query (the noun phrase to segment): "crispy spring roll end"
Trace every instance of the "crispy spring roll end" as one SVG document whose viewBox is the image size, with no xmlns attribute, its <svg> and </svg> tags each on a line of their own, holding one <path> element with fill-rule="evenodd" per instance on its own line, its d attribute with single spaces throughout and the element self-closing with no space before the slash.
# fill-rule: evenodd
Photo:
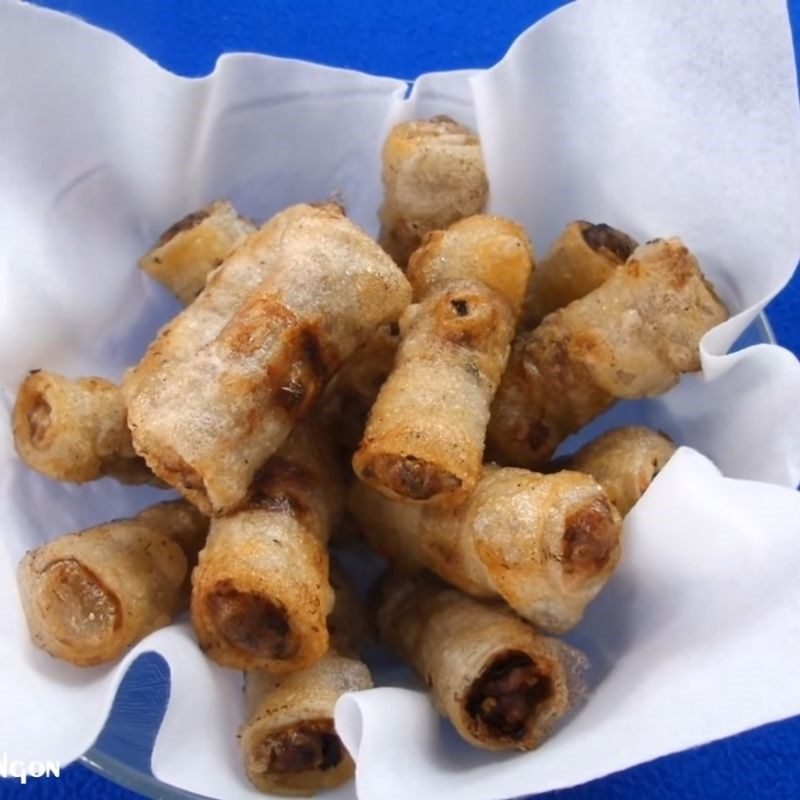
<svg viewBox="0 0 800 800">
<path fill-rule="evenodd" d="M 468 729 L 477 740 L 487 739 L 497 742 L 507 741 L 513 743 L 529 739 L 533 730 L 539 725 L 539 719 L 550 717 L 555 691 L 551 670 L 541 670 L 528 654 L 521 651 L 510 650 L 495 655 L 469 688 L 465 705 Z"/>
<path fill-rule="evenodd" d="M 100 580 L 92 571 L 74 559 L 62 559 L 49 564 L 38 576 L 38 592 L 27 601 L 40 606 L 34 618 L 46 620 L 49 636 L 65 644 L 80 641 L 83 659 L 73 661 L 87 666 L 106 661 L 104 657 L 94 657 L 93 648 L 102 647 L 110 634 L 121 625 L 121 607 L 118 599 Z M 49 599 L 46 608 L 41 606 L 41 598 Z M 38 643 L 41 637 L 34 633 L 34 640 Z"/>
<path fill-rule="evenodd" d="M 250 781 L 262 791 L 293 795 L 306 796 L 320 789 L 320 773 L 325 773 L 323 782 L 328 788 L 338 785 L 350 779 L 356 767 L 335 731 L 333 720 L 329 718 L 303 720 L 279 730 L 266 729 L 263 733 L 256 727 L 245 734 L 249 740 L 246 744 L 248 755 L 246 766 Z"/>
<path fill-rule="evenodd" d="M 125 483 L 136 484 L 155 481 L 152 475 L 134 451 L 126 421 L 126 410 L 119 388 L 109 381 L 95 377 L 72 379 L 42 370 L 33 370 L 20 385 L 13 412 L 13 431 L 15 447 L 20 457 L 28 466 L 51 479 L 81 483 L 110 475 Z"/>
<path fill-rule="evenodd" d="M 210 208 L 203 208 L 187 214 L 164 231 L 159 237 L 157 242 L 157 246 L 162 246 L 173 240 L 180 234 L 191 230 L 195 228 L 202 222 L 210 216 Z"/>
<path fill-rule="evenodd" d="M 562 544 L 562 556 L 566 574 L 586 573 L 592 575 L 603 569 L 610 559 L 619 553 L 619 519 L 606 497 L 597 497 L 567 517 L 565 521 L 565 529 Z"/>
<path fill-rule="evenodd" d="M 426 460 L 409 455 L 402 456 L 390 453 L 378 453 L 362 469 L 363 477 L 371 482 L 375 482 L 391 492 L 395 497 L 422 501 L 454 492 L 460 488 L 462 482 L 457 476 Z"/>
<path fill-rule="evenodd" d="M 254 593 L 238 590 L 230 581 L 222 580 L 207 594 L 204 600 L 209 620 L 216 630 L 219 637 L 236 649 L 257 658 L 278 659 L 292 658 L 299 651 L 299 642 L 296 632 L 292 629 L 286 609 Z"/>
<path fill-rule="evenodd" d="M 187 557 L 173 536 L 167 519 L 183 504 L 167 503 L 155 507 L 155 516 L 146 512 L 136 518 L 120 520 L 54 539 L 27 553 L 18 565 L 17 580 L 22 605 L 32 642 L 53 656 L 79 666 L 92 666 L 113 660 L 149 633 L 168 624 L 180 610 L 186 594 L 188 567 Z"/>
<path fill-rule="evenodd" d="M 585 223 L 580 223 L 582 236 L 587 245 L 597 252 L 606 251 L 621 263 L 626 262 L 638 244 L 630 236 L 604 223 L 597 224 Z"/>
<path fill-rule="evenodd" d="M 240 730 L 240 744 L 248 777 L 259 790 L 272 794 L 306 796 L 341 785 L 353 776 L 356 766 L 335 731 L 334 710 L 337 700 L 346 693 L 371 688 L 372 682 L 369 670 L 361 661 L 339 654 L 333 649 L 308 669 L 277 677 L 263 672 L 247 672 L 245 676 L 245 703 L 248 708 L 248 720 Z"/>
<path fill-rule="evenodd" d="M 459 734 L 469 743 L 488 750 L 533 750 L 546 739 L 555 724 L 571 710 L 585 693 L 584 673 L 589 663 L 583 653 L 556 639 L 543 635 L 500 603 L 477 601 L 426 575 L 411 577 L 395 572 L 384 577 L 379 590 L 377 620 L 381 638 L 425 680 L 437 710 L 451 721 Z"/>
<path fill-rule="evenodd" d="M 249 221 L 240 215 L 228 201 L 218 201 L 185 216 L 161 234 L 153 249 L 144 255 L 139 263 L 141 269 L 167 288 L 185 305 L 189 305 L 204 288 L 208 276 L 239 245 L 257 228 Z"/>
<path fill-rule="evenodd" d="M 626 234 L 604 223 L 596 224 L 580 220 L 568 224 L 556 240 L 539 265 L 528 284 L 522 319 L 523 329 L 533 329 L 548 314 L 584 296 L 602 284 L 618 266 L 626 262 L 638 244 Z"/>
<path fill-rule="evenodd" d="M 50 425 L 52 409 L 46 399 L 42 394 L 36 393 L 31 398 L 29 406 L 26 410 L 25 417 L 30 430 L 30 440 L 33 446 L 38 449 L 42 447 L 45 442 Z"/>
</svg>

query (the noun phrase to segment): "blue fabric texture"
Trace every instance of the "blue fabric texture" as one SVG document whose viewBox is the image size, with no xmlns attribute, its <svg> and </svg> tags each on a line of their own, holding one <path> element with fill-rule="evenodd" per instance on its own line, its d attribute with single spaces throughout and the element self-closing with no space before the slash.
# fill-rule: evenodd
<svg viewBox="0 0 800 800">
<path fill-rule="evenodd" d="M 475 0 L 407 0 L 399 4 L 353 0 L 206 0 L 121 2 L 117 0 L 39 0 L 40 5 L 71 13 L 123 37 L 166 68 L 191 77 L 209 73 L 219 55 L 229 51 L 250 51 L 299 58 L 408 79 L 429 71 L 490 66 L 502 56 L 515 37 L 531 23 L 563 4 L 564 0 L 529 0 L 522 2 Z M 800 716 L 687 752 L 661 759 L 576 788 L 538 796 L 544 800 L 789 800 L 800 797 Z M 62 798 L 133 800 L 140 797 L 76 765 L 65 769 L 59 779 L 32 780 L 24 787 L 11 780 L 0 780 L 0 797 L 25 799 Z M 778 342 L 800 355 L 800 271 L 767 309 Z M 800 51 L 800 0 L 787 0 L 794 26 L 795 49 Z"/>
</svg>

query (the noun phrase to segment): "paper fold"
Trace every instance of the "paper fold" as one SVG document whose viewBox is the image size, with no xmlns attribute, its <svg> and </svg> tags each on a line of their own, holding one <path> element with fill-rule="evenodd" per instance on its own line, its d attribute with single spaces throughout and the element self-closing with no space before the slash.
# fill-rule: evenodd
<svg viewBox="0 0 800 800">
<path fill-rule="evenodd" d="M 95 740 L 122 676 L 136 654 L 155 649 L 171 664 L 171 700 L 154 750 L 153 769 L 161 780 L 228 800 L 255 795 L 243 779 L 234 735 L 241 718 L 238 675 L 205 661 L 185 624 L 156 632 L 117 666 L 82 671 L 54 661 L 29 644 L 16 593 L 14 570 L 23 551 L 51 537 L 133 512 L 162 495 L 103 482 L 85 487 L 61 487 L 23 468 L 13 451 L 8 418 L 17 384 L 30 367 L 118 378 L 177 306 L 134 265 L 137 259 L 167 224 L 213 198 L 228 197 L 245 213 L 261 219 L 291 202 L 341 196 L 356 221 L 375 233 L 380 200 L 379 151 L 388 126 L 400 119 L 446 112 L 480 128 L 490 177 L 492 210 L 523 222 L 541 255 L 566 221 L 579 218 L 610 222 L 640 239 L 679 234 L 692 248 L 730 306 L 734 317 L 703 339 L 703 375 L 693 376 L 659 400 L 621 404 L 581 436 L 625 420 L 645 421 L 710 457 L 727 479 L 702 455 L 682 449 L 628 520 L 622 567 L 573 636 L 595 659 L 596 690 L 569 726 L 536 753 L 519 757 L 490 757 L 463 747 L 418 693 L 385 688 L 343 699 L 336 714 L 343 738 L 359 755 L 358 791 L 361 798 L 452 797 L 483 800 L 566 786 L 800 711 L 800 698 L 788 683 L 800 664 L 796 571 L 800 565 L 800 509 L 793 488 L 800 479 L 800 365 L 788 351 L 765 345 L 726 355 L 732 342 L 791 275 L 800 247 L 800 115 L 786 8 L 779 0 L 743 4 L 732 0 L 578 0 L 522 34 L 501 63 L 489 71 L 424 75 L 406 97 L 406 82 L 255 55 L 226 55 L 209 77 L 191 81 L 168 74 L 117 38 L 69 17 L 14 2 L 0 6 L 0 164 L 0 528 L 0 604 L 0 676 L 15 689 L 0 696 L 0 747 L 18 759 L 75 759 Z M 387 768 L 405 777 L 401 786 L 387 780 Z"/>
</svg>

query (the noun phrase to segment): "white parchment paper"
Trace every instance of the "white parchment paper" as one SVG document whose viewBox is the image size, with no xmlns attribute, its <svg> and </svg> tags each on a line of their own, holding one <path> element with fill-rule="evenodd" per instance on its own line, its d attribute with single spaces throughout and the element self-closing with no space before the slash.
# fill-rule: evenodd
<svg viewBox="0 0 800 800">
<path fill-rule="evenodd" d="M 25 550 L 53 536 L 131 513 L 162 495 L 105 481 L 82 487 L 60 486 L 23 468 L 14 455 L 8 419 L 16 386 L 31 367 L 118 378 L 176 307 L 167 294 L 136 269 L 135 262 L 163 228 L 185 213 L 217 197 L 229 197 L 243 212 L 260 219 L 293 202 L 342 195 L 353 218 L 374 233 L 380 196 L 379 149 L 389 125 L 401 118 L 447 112 L 480 128 L 490 175 L 492 209 L 525 223 L 540 254 L 574 217 L 610 222 L 642 239 L 679 234 L 694 251 L 734 312 L 731 320 L 705 336 L 703 370 L 657 401 L 624 404 L 591 427 L 593 432 L 626 418 L 656 424 L 687 446 L 677 454 L 627 520 L 622 567 L 571 638 L 587 649 L 594 662 L 592 695 L 570 723 L 540 750 L 523 756 L 490 756 L 462 746 L 416 691 L 384 688 L 342 699 L 336 722 L 348 747 L 358 756 L 357 792 L 364 800 L 447 797 L 487 800 L 572 785 L 633 764 L 800 712 L 800 694 L 791 683 L 800 668 L 800 497 L 792 489 L 800 479 L 800 367 L 791 353 L 767 344 L 727 355 L 730 345 L 790 276 L 800 251 L 800 118 L 790 33 L 784 2 L 725 0 L 578 0 L 523 34 L 503 61 L 490 71 L 425 75 L 408 96 L 401 81 L 260 56 L 230 54 L 207 79 L 183 80 L 160 69 L 119 39 L 70 18 L 14 2 L 0 2 L 0 486 L 0 682 L 0 749 L 14 759 L 75 759 L 91 745 L 101 729 L 120 679 L 136 654 L 156 649 L 171 665 L 171 700 L 154 752 L 153 771 L 163 781 L 226 800 L 255 795 L 242 775 L 235 737 L 242 713 L 239 675 L 206 661 L 185 624 L 158 631 L 116 666 L 81 670 L 59 663 L 30 646 L 16 595 L 14 569 Z M 353 786 L 335 794 L 352 798 Z"/>
</svg>

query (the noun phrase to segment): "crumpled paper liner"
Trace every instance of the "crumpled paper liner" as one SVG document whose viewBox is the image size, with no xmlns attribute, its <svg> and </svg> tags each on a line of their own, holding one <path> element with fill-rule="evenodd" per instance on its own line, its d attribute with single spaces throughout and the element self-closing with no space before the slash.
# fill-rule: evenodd
<svg viewBox="0 0 800 800">
<path fill-rule="evenodd" d="M 642 239 L 679 234 L 695 252 L 734 313 L 702 341 L 704 370 L 659 400 L 621 404 L 581 437 L 624 420 L 648 421 L 697 451 L 681 448 L 626 521 L 625 552 L 619 571 L 570 638 L 587 649 L 594 663 L 592 694 L 566 727 L 534 754 L 491 756 L 465 747 L 438 719 L 422 694 L 388 687 L 344 698 L 336 710 L 340 734 L 358 758 L 357 792 L 368 800 L 457 797 L 461 800 L 489 800 L 576 784 L 634 764 L 800 712 L 800 696 L 792 682 L 800 666 L 800 497 L 792 489 L 800 478 L 800 366 L 789 352 L 765 344 L 726 356 L 729 346 L 790 277 L 800 248 L 800 117 L 788 19 L 783 2 L 740 3 L 736 0 L 578 0 L 525 32 L 493 70 L 423 75 L 407 98 L 404 82 L 262 56 L 226 55 L 209 78 L 188 81 L 165 72 L 117 38 L 70 18 L 13 2 L 0 2 L 0 316 L 0 605 L 0 678 L 0 747 L 12 758 L 73 760 L 91 746 L 106 717 L 117 686 L 132 659 L 151 649 L 164 655 L 171 668 L 171 700 L 154 750 L 153 771 L 162 781 L 226 800 L 256 795 L 244 779 L 234 734 L 242 719 L 240 676 L 206 661 L 184 623 L 150 635 L 118 665 L 82 670 L 55 661 L 29 644 L 13 575 L 23 551 L 50 537 L 128 514 L 164 495 L 105 482 L 79 487 L 58 485 L 23 468 L 14 454 L 8 420 L 16 386 L 30 367 L 118 378 L 176 307 L 164 291 L 136 269 L 135 261 L 168 223 L 211 199 L 228 196 L 244 213 L 261 219 L 292 202 L 341 195 L 354 219 L 374 232 L 380 195 L 379 150 L 388 126 L 402 118 L 447 112 L 479 127 L 491 178 L 491 209 L 524 223 L 541 254 L 565 222 L 578 217 L 610 222 Z M 352 785 L 333 794 L 352 798 Z"/>
</svg>

